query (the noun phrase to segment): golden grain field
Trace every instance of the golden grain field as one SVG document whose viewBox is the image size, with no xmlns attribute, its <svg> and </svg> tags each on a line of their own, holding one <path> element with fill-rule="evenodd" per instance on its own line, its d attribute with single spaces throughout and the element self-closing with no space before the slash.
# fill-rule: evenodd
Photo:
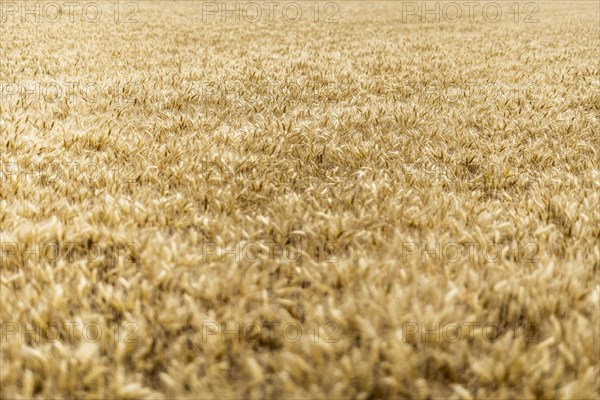
<svg viewBox="0 0 600 400">
<path fill-rule="evenodd" d="M 102 399 L 106 398 L 251 399 L 600 399 L 600 3 L 596 1 L 477 1 L 473 2 L 349 1 L 1 1 L 0 6 L 0 397 L 4 399 Z"/>
</svg>

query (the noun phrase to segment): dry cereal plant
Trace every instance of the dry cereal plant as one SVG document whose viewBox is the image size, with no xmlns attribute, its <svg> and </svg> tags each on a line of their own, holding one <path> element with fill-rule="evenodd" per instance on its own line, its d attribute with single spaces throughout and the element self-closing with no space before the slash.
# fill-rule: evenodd
<svg viewBox="0 0 600 400">
<path fill-rule="evenodd" d="M 600 1 L 273 0 L 240 1 L 164 0 L 0 0 L 0 399 L 600 399 Z"/>
</svg>

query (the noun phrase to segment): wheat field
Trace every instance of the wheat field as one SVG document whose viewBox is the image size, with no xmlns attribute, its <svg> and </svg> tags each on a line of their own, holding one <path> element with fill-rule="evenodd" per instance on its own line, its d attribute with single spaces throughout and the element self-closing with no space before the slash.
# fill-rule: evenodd
<svg viewBox="0 0 600 400">
<path fill-rule="evenodd" d="M 600 399 L 600 72 L 600 3 L 596 1 L 489 2 L 329 1 L 238 2 L 176 1 L 1 1 L 0 6 L 0 338 L 0 397 L 4 399 L 173 399 L 441 399 Z"/>
</svg>

